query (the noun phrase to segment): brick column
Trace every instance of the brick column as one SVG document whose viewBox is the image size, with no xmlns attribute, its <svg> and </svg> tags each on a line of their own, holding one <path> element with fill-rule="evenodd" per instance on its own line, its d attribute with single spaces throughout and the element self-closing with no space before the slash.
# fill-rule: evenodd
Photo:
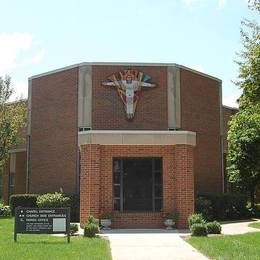
<svg viewBox="0 0 260 260">
<path fill-rule="evenodd" d="M 87 145 L 82 145 L 81 150 L 80 185 L 80 224 L 84 224 L 88 216 L 91 215 L 98 217 L 100 205 L 99 206 L 100 200 L 100 146 L 97 144 L 93 145 L 89 144 Z"/>
<path fill-rule="evenodd" d="M 190 214 L 194 213 L 194 151 L 192 146 L 186 145 L 176 145 L 174 148 L 174 161 L 175 183 L 174 187 L 175 191 L 175 208 L 179 213 L 178 224 L 177 222 L 178 228 L 187 228 L 187 220 Z"/>
</svg>

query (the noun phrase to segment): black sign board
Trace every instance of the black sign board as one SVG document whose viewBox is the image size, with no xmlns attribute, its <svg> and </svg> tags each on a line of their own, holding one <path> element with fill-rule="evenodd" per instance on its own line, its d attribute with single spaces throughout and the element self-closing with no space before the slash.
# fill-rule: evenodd
<svg viewBox="0 0 260 260">
<path fill-rule="evenodd" d="M 14 237 L 14 241 L 17 242 L 17 233 L 30 234 L 67 234 L 68 243 L 70 240 L 70 208 L 27 208 L 17 207 L 15 210 L 15 218 Z"/>
</svg>

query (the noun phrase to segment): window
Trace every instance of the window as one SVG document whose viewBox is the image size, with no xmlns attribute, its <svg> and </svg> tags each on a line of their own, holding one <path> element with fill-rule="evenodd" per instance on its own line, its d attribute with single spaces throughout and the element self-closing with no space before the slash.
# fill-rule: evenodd
<svg viewBox="0 0 260 260">
<path fill-rule="evenodd" d="M 160 211 L 162 207 L 162 158 L 113 158 L 113 204 L 114 210 L 127 211 Z"/>
<path fill-rule="evenodd" d="M 15 193 L 15 173 L 16 159 L 16 155 L 15 153 L 11 153 L 10 156 L 10 166 L 9 183 L 9 196 Z"/>
</svg>

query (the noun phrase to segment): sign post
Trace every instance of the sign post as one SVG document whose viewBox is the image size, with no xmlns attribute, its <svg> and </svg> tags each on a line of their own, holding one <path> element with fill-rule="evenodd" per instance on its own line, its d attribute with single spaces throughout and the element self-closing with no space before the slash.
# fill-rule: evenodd
<svg viewBox="0 0 260 260">
<path fill-rule="evenodd" d="M 67 242 L 70 243 L 70 208 L 25 208 L 19 207 L 15 209 L 14 237 L 14 241 L 17 242 L 17 233 L 26 234 L 67 234 Z"/>
</svg>

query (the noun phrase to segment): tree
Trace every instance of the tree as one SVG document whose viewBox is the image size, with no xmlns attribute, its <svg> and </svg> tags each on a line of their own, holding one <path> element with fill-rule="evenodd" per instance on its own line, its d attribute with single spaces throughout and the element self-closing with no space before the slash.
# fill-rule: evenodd
<svg viewBox="0 0 260 260">
<path fill-rule="evenodd" d="M 255 22 L 244 20 L 240 31 L 243 45 L 243 49 L 239 55 L 241 60 L 236 62 L 239 66 L 239 71 L 238 80 L 234 83 L 241 88 L 243 92 L 239 100 L 239 112 L 235 115 L 233 117 L 230 123 L 230 129 L 228 133 L 228 173 L 229 181 L 237 184 L 240 188 L 250 192 L 251 206 L 254 207 L 254 199 L 255 189 L 260 183 L 260 26 Z M 250 8 L 260 11 L 259 0 L 257 1 L 249 1 Z"/>
<path fill-rule="evenodd" d="M 251 204 L 254 207 L 254 199 L 255 189 L 260 183 L 260 107 L 259 105 L 254 109 L 249 109 L 238 112 L 232 119 L 228 136 L 228 156 L 229 164 L 228 171 L 229 181 L 235 183 L 242 189 L 250 192 Z"/>
<path fill-rule="evenodd" d="M 25 127 L 26 117 L 26 101 L 22 100 L 11 103 L 7 103 L 14 91 L 14 90 L 11 86 L 11 79 L 7 75 L 4 79 L 0 76 L 0 170 L 3 168 L 8 158 L 8 151 L 16 145 L 22 142 L 21 133 L 23 127 Z"/>
</svg>

